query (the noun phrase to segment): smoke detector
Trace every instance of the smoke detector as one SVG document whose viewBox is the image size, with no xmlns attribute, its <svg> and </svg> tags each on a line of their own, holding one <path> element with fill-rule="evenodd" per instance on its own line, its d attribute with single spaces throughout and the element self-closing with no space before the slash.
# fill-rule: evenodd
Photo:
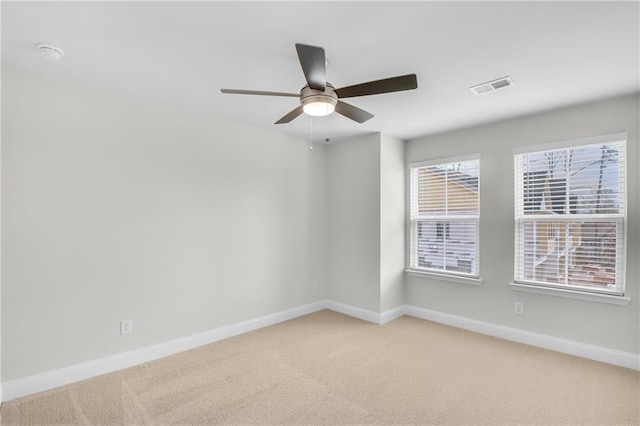
<svg viewBox="0 0 640 426">
<path fill-rule="evenodd" d="M 474 94 L 479 95 L 483 94 L 500 89 L 511 86 L 514 84 L 512 80 L 509 76 L 507 76 L 498 79 L 477 85 L 469 88 Z"/>
<path fill-rule="evenodd" d="M 40 52 L 42 56 L 49 60 L 59 60 L 63 56 L 64 52 L 63 50 L 59 48 L 52 45 L 40 43 L 35 45 L 35 48 Z"/>
</svg>

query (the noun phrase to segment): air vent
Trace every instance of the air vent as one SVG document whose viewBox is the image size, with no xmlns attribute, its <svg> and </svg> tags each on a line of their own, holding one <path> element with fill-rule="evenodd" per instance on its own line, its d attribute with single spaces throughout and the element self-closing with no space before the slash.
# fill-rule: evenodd
<svg viewBox="0 0 640 426">
<path fill-rule="evenodd" d="M 514 84 L 511 78 L 509 76 L 505 77 L 477 85 L 469 88 L 474 94 L 479 95 L 494 91 L 500 89 L 511 86 Z"/>
</svg>

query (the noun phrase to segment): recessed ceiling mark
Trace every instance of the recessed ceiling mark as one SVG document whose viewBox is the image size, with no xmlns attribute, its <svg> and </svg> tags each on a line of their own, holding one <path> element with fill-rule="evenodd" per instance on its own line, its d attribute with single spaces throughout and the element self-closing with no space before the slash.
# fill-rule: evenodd
<svg viewBox="0 0 640 426">
<path fill-rule="evenodd" d="M 64 52 L 63 50 L 55 46 L 47 44 L 40 43 L 35 45 L 35 47 L 41 54 L 45 58 L 49 60 L 59 60 L 63 56 Z"/>
</svg>

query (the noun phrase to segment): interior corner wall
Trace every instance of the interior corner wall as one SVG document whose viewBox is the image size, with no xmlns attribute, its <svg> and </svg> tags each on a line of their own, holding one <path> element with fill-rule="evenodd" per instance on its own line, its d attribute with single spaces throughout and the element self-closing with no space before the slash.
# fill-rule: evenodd
<svg viewBox="0 0 640 426">
<path fill-rule="evenodd" d="M 380 276 L 380 313 L 404 305 L 405 245 L 405 141 L 381 133 L 380 138 Z"/>
<path fill-rule="evenodd" d="M 380 303 L 380 137 L 377 133 L 334 143 L 328 146 L 327 170 L 329 250 L 328 257 L 329 280 L 328 299 L 353 306 L 379 313 Z"/>
<path fill-rule="evenodd" d="M 406 277 L 406 303 L 431 310 L 612 349 L 636 354 L 640 353 L 640 191 L 639 97 L 634 95 L 571 107 L 449 133 L 408 141 L 406 148 L 406 163 L 476 153 L 480 153 L 480 274 L 484 281 L 478 286 L 410 276 Z M 514 291 L 507 284 L 513 280 L 514 236 L 514 173 L 513 152 L 514 148 L 598 135 L 628 131 L 627 152 L 627 209 L 626 233 L 627 253 L 626 294 L 632 301 L 624 306 Z M 524 315 L 514 315 L 514 305 L 516 301 L 524 302 Z"/>
<path fill-rule="evenodd" d="M 328 154 L 328 170 L 329 288 L 328 295 L 331 300 L 379 313 L 404 304 L 404 222 L 404 184 L 405 174 L 404 141 L 378 133 L 330 144 Z"/>
<path fill-rule="evenodd" d="M 6 382 L 199 333 L 327 298 L 326 148 L 320 146 L 310 152 L 304 140 L 252 128 L 207 115 L 39 78 L 4 69 L 2 75 L 2 381 Z M 120 336 L 120 320 L 133 320 L 133 334 Z M 319 291 L 313 292 L 313 282 L 319 283 Z"/>
</svg>

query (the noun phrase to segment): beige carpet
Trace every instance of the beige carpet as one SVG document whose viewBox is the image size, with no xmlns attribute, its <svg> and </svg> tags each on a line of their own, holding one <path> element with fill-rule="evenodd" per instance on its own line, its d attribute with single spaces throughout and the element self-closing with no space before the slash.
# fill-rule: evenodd
<svg viewBox="0 0 640 426">
<path fill-rule="evenodd" d="M 3 424 L 311 424 L 598 424 L 640 425 L 640 373 L 634 371 L 493 338 L 409 317 L 403 317 L 381 326 L 372 324 L 329 311 L 316 313 L 160 360 L 3 404 L 1 412 Z"/>
</svg>

